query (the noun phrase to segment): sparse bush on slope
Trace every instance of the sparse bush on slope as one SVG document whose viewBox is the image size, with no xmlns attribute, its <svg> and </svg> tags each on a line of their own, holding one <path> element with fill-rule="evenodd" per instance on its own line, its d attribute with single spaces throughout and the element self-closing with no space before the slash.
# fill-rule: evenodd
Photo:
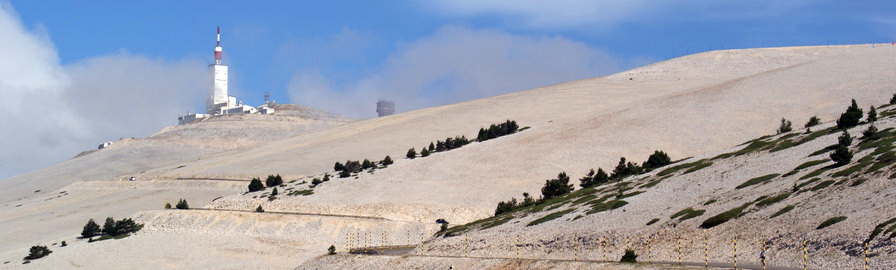
<svg viewBox="0 0 896 270">
<path fill-rule="evenodd" d="M 812 116 L 804 126 L 805 128 L 809 128 L 813 126 L 815 126 L 821 123 L 819 118 L 816 116 Z"/>
<path fill-rule="evenodd" d="M 569 183 L 569 178 L 565 172 L 561 172 L 556 179 L 546 180 L 545 184 L 541 191 L 544 199 L 548 199 L 566 194 L 573 190 L 573 185 Z"/>
<path fill-rule="evenodd" d="M 847 129 L 852 127 L 857 126 L 863 115 L 863 111 L 858 106 L 855 100 L 853 98 L 851 106 L 847 108 L 846 112 L 841 115 L 837 121 L 837 127 L 840 129 Z"/>
<path fill-rule="evenodd" d="M 788 132 L 792 131 L 792 125 L 791 121 L 784 119 L 786 118 L 781 118 L 781 123 L 778 129 L 777 130 L 777 134 L 787 133 Z"/>
<path fill-rule="evenodd" d="M 260 179 L 256 178 L 253 178 L 248 186 L 248 188 L 249 192 L 253 192 L 262 190 L 265 188 L 263 184 Z"/>
<path fill-rule="evenodd" d="M 830 154 L 831 160 L 835 162 L 837 166 L 841 166 L 849 163 L 853 157 L 853 153 L 848 148 L 852 141 L 852 138 L 846 130 L 844 130 L 842 135 L 838 139 L 838 143 L 837 147 L 834 152 Z"/>
</svg>

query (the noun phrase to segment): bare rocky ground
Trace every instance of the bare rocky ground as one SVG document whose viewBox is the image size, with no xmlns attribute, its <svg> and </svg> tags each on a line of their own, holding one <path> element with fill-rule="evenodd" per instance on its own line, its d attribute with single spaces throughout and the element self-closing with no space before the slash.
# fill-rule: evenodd
<svg viewBox="0 0 896 270">
<path fill-rule="evenodd" d="M 214 119 L 187 126 L 169 128 L 147 139 L 134 139 L 51 167 L 4 180 L 3 197 L 15 198 L 0 209 L 1 228 L 35 228 L 34 233 L 24 229 L 4 230 L 0 256 L 1 267 L 70 268 L 167 268 L 282 269 L 325 264 L 330 258 L 312 260 L 332 245 L 343 251 L 347 246 L 408 243 L 438 230 L 437 217 L 461 224 L 492 216 L 496 202 L 527 192 L 536 194 L 545 180 L 564 170 L 576 179 L 592 168 L 611 168 L 622 155 L 639 163 L 657 148 L 677 158 L 711 157 L 743 142 L 773 132 L 781 116 L 793 120 L 797 126 L 814 114 L 829 122 L 845 109 L 852 97 L 863 107 L 885 103 L 894 92 L 893 62 L 896 47 L 859 45 L 714 51 L 671 60 L 605 77 L 571 82 L 516 93 L 354 122 L 319 113 L 310 120 L 257 116 L 234 119 Z M 575 219 L 585 208 L 537 226 L 524 226 L 545 213 L 537 213 L 491 229 L 467 232 L 457 237 L 425 239 L 418 251 L 453 254 L 465 249 L 464 238 L 472 241 L 470 253 L 505 255 L 522 246 L 533 257 L 566 257 L 573 246 L 597 257 L 596 239 L 607 238 L 617 259 L 629 237 L 642 255 L 644 239 L 653 239 L 655 257 L 669 258 L 674 238 L 698 241 L 703 232 L 695 227 L 706 218 L 766 194 L 792 187 L 794 177 L 734 192 L 730 190 L 746 179 L 769 173 L 784 173 L 807 160 L 805 156 L 833 142 L 836 136 L 826 136 L 786 151 L 734 157 L 693 173 L 672 176 L 641 194 L 627 198 L 628 206 Z M 734 221 L 712 229 L 713 260 L 724 261 L 730 236 L 740 233 L 746 243 L 769 239 L 776 250 L 772 258 L 792 265 L 795 247 L 789 243 L 810 232 L 815 266 L 854 266 L 852 239 L 865 235 L 884 218 L 894 217 L 887 177 L 874 176 L 853 190 L 840 190 L 844 185 L 791 197 L 782 202 L 753 211 Z M 512 135 L 413 160 L 403 158 L 407 149 L 458 134 L 475 137 L 477 129 L 512 118 L 528 129 Z M 73 239 L 88 218 L 123 217 L 130 215 L 147 224 L 143 231 L 127 238 L 90 243 Z M 370 159 L 379 160 L 389 154 L 397 162 L 385 169 L 329 181 L 313 188 L 313 195 L 285 195 L 288 190 L 309 190 L 308 181 L 332 169 L 334 161 Z M 289 182 L 272 201 L 258 192 L 243 194 L 247 182 L 194 181 L 192 186 L 173 180 L 180 177 L 249 178 L 281 173 Z M 160 208 L 168 199 L 189 198 L 191 205 L 223 210 L 253 210 L 260 204 L 267 211 L 287 214 L 189 210 L 139 211 Z M 83 180 L 97 180 L 77 202 L 63 205 L 43 200 Z M 50 245 L 54 253 L 29 265 L 20 265 L 29 245 Z M 392 258 L 409 269 L 444 265 L 441 259 Z M 671 221 L 668 216 L 688 206 L 707 210 L 703 216 L 685 221 Z M 132 175 L 151 182 L 146 186 L 108 188 L 117 177 Z M 818 233 L 808 229 L 834 215 L 849 215 L 849 219 Z M 798 208 L 769 222 L 769 215 L 792 200 Z M 472 265 L 498 269 L 514 262 L 476 262 Z M 893 253 L 886 244 L 875 255 L 884 260 Z M 332 262 L 336 268 L 359 268 L 350 262 Z M 346 215 L 363 217 L 311 216 L 296 213 Z M 69 240 L 70 247 L 51 246 L 61 240 Z M 61 212 L 69 215 L 65 222 L 54 221 Z M 384 259 L 358 258 L 357 264 Z M 662 219 L 656 225 L 644 225 L 652 218 Z M 689 249 L 691 261 L 701 254 Z M 718 202 L 701 206 L 712 196 Z"/>
</svg>

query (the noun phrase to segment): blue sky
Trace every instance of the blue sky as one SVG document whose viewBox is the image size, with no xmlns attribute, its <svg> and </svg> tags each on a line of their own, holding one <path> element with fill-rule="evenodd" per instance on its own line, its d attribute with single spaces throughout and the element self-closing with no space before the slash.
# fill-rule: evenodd
<svg viewBox="0 0 896 270">
<path fill-rule="evenodd" d="M 231 92 L 249 104 L 260 104 L 266 90 L 279 102 L 297 103 L 356 118 L 375 117 L 374 102 L 381 97 L 395 100 L 398 112 L 470 100 L 572 80 L 604 75 L 666 59 L 708 50 L 762 47 L 890 42 L 896 39 L 896 1 L 791 1 L 677 0 L 659 1 L 639 0 L 611 1 L 560 0 L 554 1 L 511 0 L 305 1 L 0 1 L 0 96 L 0 115 L 9 128 L 0 133 L 6 153 L 0 157 L 0 178 L 58 162 L 100 143 L 124 137 L 144 137 L 175 121 L 180 112 L 202 110 L 208 80 L 205 66 L 211 62 L 215 27 L 221 26 L 226 63 L 231 67 Z M 60 109 L 40 120 L 20 108 L 39 99 Z"/>
</svg>

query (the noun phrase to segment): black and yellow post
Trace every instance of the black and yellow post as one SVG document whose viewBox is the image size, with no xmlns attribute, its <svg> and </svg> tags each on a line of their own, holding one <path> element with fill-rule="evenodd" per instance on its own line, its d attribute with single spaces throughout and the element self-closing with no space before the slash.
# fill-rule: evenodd
<svg viewBox="0 0 896 270">
<path fill-rule="evenodd" d="M 603 259 L 604 261 L 608 261 L 607 252 L 607 244 L 606 239 L 602 239 L 601 243 L 603 255 Z"/>
<path fill-rule="evenodd" d="M 467 257 L 468 255 L 468 251 L 469 247 L 468 242 L 469 244 L 469 240 L 467 236 L 465 236 L 464 239 L 464 257 Z"/>
<path fill-rule="evenodd" d="M 678 259 L 677 261 L 680 266 L 682 263 L 682 250 L 681 237 L 678 237 L 677 246 Z"/>
<path fill-rule="evenodd" d="M 652 247 L 650 239 L 648 239 L 646 244 L 647 246 L 647 260 L 648 262 L 652 261 L 652 254 L 651 249 Z"/>
<path fill-rule="evenodd" d="M 708 268 L 708 240 L 706 236 L 705 235 L 703 240 L 704 244 L 704 264 L 705 268 Z"/>
<path fill-rule="evenodd" d="M 870 251 L 869 244 L 867 241 L 865 244 L 864 242 L 864 269 L 867 270 L 870 268 L 870 262 L 869 255 Z"/>
<path fill-rule="evenodd" d="M 516 240 L 516 259 L 520 259 L 520 247 L 521 249 L 520 242 L 520 237 L 521 236 L 517 235 Z"/>
<path fill-rule="evenodd" d="M 808 243 L 805 239 L 803 242 L 803 258 L 804 270 L 807 270 L 808 268 Z"/>
<path fill-rule="evenodd" d="M 760 243 L 761 247 L 761 253 L 760 260 L 761 258 L 762 269 L 765 270 L 767 269 L 766 252 L 766 243 L 765 241 L 761 241 Z"/>
<path fill-rule="evenodd" d="M 733 241 L 733 265 L 734 269 L 737 269 L 737 238 L 736 235 Z"/>
</svg>

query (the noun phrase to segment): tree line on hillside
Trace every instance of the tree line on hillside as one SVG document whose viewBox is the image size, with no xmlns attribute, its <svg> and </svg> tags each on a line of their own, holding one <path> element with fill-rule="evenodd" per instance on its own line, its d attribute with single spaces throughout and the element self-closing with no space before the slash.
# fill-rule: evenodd
<svg viewBox="0 0 896 270">
<path fill-rule="evenodd" d="M 503 123 L 497 124 L 492 124 L 487 128 L 480 128 L 478 135 L 476 140 L 471 140 L 463 136 L 447 137 L 444 141 L 438 140 L 436 142 L 432 142 L 427 146 L 420 148 L 419 157 L 426 157 L 433 153 L 447 151 L 462 147 L 475 141 L 481 142 L 503 136 L 518 132 L 520 129 L 516 121 L 512 120 L 507 120 Z M 410 148 L 405 155 L 409 159 L 415 159 L 418 155 L 416 148 Z"/>
<path fill-rule="evenodd" d="M 829 156 L 836 166 L 842 166 L 848 164 L 852 159 L 854 153 L 849 148 L 853 140 L 847 130 L 860 124 L 863 117 L 866 117 L 866 123 L 871 124 L 862 133 L 862 140 L 875 140 L 881 137 L 878 129 L 875 124 L 878 118 L 877 109 L 872 105 L 868 110 L 867 116 L 853 98 L 849 107 L 840 115 L 836 121 L 836 128 L 842 130 L 842 134 L 838 138 L 838 144 L 834 146 L 834 150 Z M 786 133 L 792 131 L 791 122 L 782 117 L 781 123 L 777 130 L 777 134 Z M 812 116 L 804 126 L 806 129 L 806 133 L 811 133 L 811 127 L 818 125 L 822 122 L 817 116 Z M 896 93 L 891 97 L 889 105 L 896 105 Z"/>
<path fill-rule="evenodd" d="M 583 188 L 590 188 L 621 180 L 626 177 L 652 171 L 652 170 L 672 163 L 671 158 L 664 151 L 656 151 L 647 158 L 647 160 L 640 165 L 629 161 L 622 157 L 612 173 L 608 175 L 601 167 L 596 173 L 592 168 L 585 176 L 580 179 L 580 186 Z M 560 172 L 556 178 L 546 180 L 544 185 L 541 190 L 542 196 L 538 199 L 531 198 L 528 193 L 523 193 L 523 201 L 517 201 L 514 197 L 507 201 L 501 201 L 496 208 L 495 215 L 497 215 L 515 210 L 521 208 L 542 203 L 547 200 L 567 194 L 574 190 L 573 184 L 570 184 L 570 177 L 564 172 Z"/>
<path fill-rule="evenodd" d="M 88 238 L 99 235 L 117 236 L 139 231 L 143 225 L 135 222 L 130 218 L 126 218 L 121 220 L 115 221 L 112 217 L 108 217 L 105 221 L 104 225 L 101 227 L 92 219 L 89 220 L 82 230 L 81 236 L 84 238 Z"/>
<path fill-rule="evenodd" d="M 283 178 L 279 174 L 275 175 L 269 175 L 265 180 L 264 185 L 260 179 L 256 177 L 251 180 L 248 186 L 248 192 L 252 192 L 264 190 L 266 186 L 269 187 L 274 187 L 283 185 Z"/>
</svg>

